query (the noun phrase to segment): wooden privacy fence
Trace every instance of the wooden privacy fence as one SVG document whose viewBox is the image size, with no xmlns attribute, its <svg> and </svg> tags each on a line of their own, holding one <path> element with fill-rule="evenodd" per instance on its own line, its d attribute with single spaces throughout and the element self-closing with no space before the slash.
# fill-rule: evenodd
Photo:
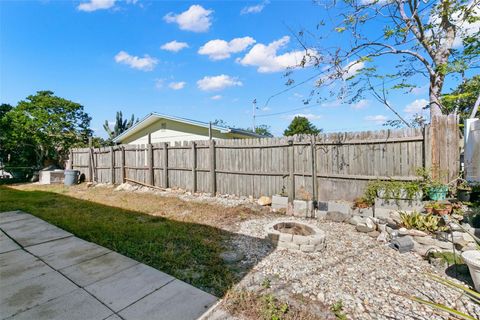
<svg viewBox="0 0 480 320">
<path fill-rule="evenodd" d="M 448 173 L 445 181 L 455 178 L 459 171 L 459 136 L 456 116 L 441 116 L 432 119 L 432 125 L 423 128 L 323 134 L 316 136 L 301 135 L 292 137 L 236 140 L 216 140 L 138 145 L 124 145 L 111 147 L 72 149 L 73 168 L 84 174 L 87 181 L 118 184 L 131 180 L 164 188 L 180 188 L 193 191 L 256 197 L 282 193 L 288 194 L 290 199 L 309 196 L 315 200 L 352 199 L 363 194 L 365 187 L 369 180 L 388 179 L 407 181 L 419 180 L 414 171 L 419 167 L 433 168 Z"/>
</svg>

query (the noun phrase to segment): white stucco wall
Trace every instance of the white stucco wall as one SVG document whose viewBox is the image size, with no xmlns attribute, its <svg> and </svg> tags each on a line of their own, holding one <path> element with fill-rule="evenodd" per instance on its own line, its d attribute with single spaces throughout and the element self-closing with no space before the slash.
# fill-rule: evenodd
<svg viewBox="0 0 480 320">
<path fill-rule="evenodd" d="M 480 182 L 480 119 L 477 118 L 473 119 L 467 119 L 465 122 L 465 149 L 464 158 L 466 178 L 469 181 L 475 181 Z"/>
<path fill-rule="evenodd" d="M 162 130 L 155 131 L 151 133 L 151 142 L 154 143 L 184 141 L 206 140 L 210 138 L 208 136 L 190 133 L 179 131 L 167 129 L 160 129 Z M 148 135 L 146 135 L 131 141 L 127 144 L 148 144 Z"/>
</svg>

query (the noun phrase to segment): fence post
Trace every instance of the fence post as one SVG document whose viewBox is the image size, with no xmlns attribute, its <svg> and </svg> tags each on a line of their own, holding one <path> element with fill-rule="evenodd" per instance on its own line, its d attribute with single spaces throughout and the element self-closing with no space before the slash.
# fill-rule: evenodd
<svg viewBox="0 0 480 320">
<path fill-rule="evenodd" d="M 168 178 L 168 143 L 164 142 L 166 143 L 163 143 L 163 186 L 164 188 L 168 188 L 169 187 Z"/>
<path fill-rule="evenodd" d="M 73 149 L 70 149 L 69 154 L 69 160 L 68 162 L 67 169 L 71 169 L 72 171 L 74 169 L 73 156 L 74 154 Z M 68 168 L 68 166 L 69 166 L 71 167 Z"/>
<path fill-rule="evenodd" d="M 213 197 L 214 196 L 216 195 L 216 171 L 215 173 L 216 167 L 215 144 L 215 140 L 210 140 L 210 189 Z"/>
<path fill-rule="evenodd" d="M 126 181 L 126 177 L 125 160 L 125 146 L 121 146 L 121 179 L 122 183 L 125 183 Z"/>
<path fill-rule="evenodd" d="M 196 143 L 194 142 L 192 142 L 192 193 L 195 193 L 197 188 L 197 175 L 196 170 L 197 156 Z"/>
<path fill-rule="evenodd" d="M 317 186 L 317 172 L 316 167 L 317 169 L 316 162 L 316 137 L 312 134 L 311 141 L 311 154 L 312 174 L 312 200 L 315 201 L 317 200 L 317 193 L 318 195 Z"/>
<path fill-rule="evenodd" d="M 289 140 L 288 142 L 289 146 L 289 152 L 288 156 L 289 160 L 289 179 L 290 184 L 288 194 L 289 202 L 292 203 L 295 198 L 295 185 L 294 164 L 294 147 L 293 140 Z"/>
<path fill-rule="evenodd" d="M 89 171 L 89 182 L 93 182 L 94 178 L 93 170 L 93 159 L 94 157 L 93 152 L 93 148 L 90 147 L 89 150 L 88 155 L 89 153 L 89 166 L 88 164 Z"/>
<path fill-rule="evenodd" d="M 149 143 L 147 147 L 147 159 L 149 184 L 153 186 L 154 184 L 154 179 L 153 160 L 153 147 L 151 143 Z"/>
<path fill-rule="evenodd" d="M 115 157 L 114 150 L 113 146 L 110 146 L 110 156 L 111 164 L 110 162 L 111 176 L 111 183 L 114 184 L 115 184 Z"/>
</svg>

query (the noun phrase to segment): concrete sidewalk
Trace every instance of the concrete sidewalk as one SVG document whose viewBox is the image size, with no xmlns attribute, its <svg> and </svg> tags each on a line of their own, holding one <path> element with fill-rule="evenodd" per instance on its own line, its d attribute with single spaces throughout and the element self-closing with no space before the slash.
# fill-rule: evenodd
<svg viewBox="0 0 480 320">
<path fill-rule="evenodd" d="M 67 232 L 29 214 L 17 211 L 0 213 L 0 319 L 66 319 L 97 320 L 172 319 L 196 319 L 206 312 L 217 300 L 217 298 L 169 275 L 100 246 L 80 239 Z"/>
</svg>

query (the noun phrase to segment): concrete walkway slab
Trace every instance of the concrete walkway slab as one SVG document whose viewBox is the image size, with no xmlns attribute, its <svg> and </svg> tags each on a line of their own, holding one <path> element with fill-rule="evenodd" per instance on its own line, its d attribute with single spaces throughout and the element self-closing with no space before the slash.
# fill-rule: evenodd
<svg viewBox="0 0 480 320">
<path fill-rule="evenodd" d="M 0 253 L 3 253 L 19 249 L 21 247 L 18 245 L 1 231 L 0 232 Z"/>
<path fill-rule="evenodd" d="M 2 212 L 0 215 L 0 225 L 10 222 L 23 219 L 35 217 L 30 214 L 19 211 L 11 211 L 9 212 Z"/>
<path fill-rule="evenodd" d="M 50 319 L 97 319 L 114 320 L 137 319 L 151 320 L 160 319 L 195 319 L 205 312 L 208 307 L 216 301 L 215 297 L 176 279 L 162 272 L 102 247 L 80 239 L 31 215 L 19 212 L 0 213 L 0 286 L 0 319 Z M 119 312 L 125 313 L 125 317 L 118 315 Z"/>
<path fill-rule="evenodd" d="M 59 270 L 63 274 L 79 286 L 84 287 L 113 275 L 119 272 L 138 264 L 139 262 L 114 252 L 110 252 L 110 253 L 94 258 L 72 266 Z"/>
<path fill-rule="evenodd" d="M 9 286 L 19 282 L 40 276 L 51 272 L 55 271 L 42 261 L 22 250 L 16 250 L 0 255 L 1 262 L 0 263 L 0 279 L 2 286 Z"/>
<path fill-rule="evenodd" d="M 217 298 L 185 283 L 179 280 L 175 280 L 135 303 L 119 313 L 121 317 L 127 320 L 153 319 L 172 320 L 181 320 L 196 319 L 209 309 L 217 300 Z"/>
<path fill-rule="evenodd" d="M 0 293 L 0 318 L 4 319 L 60 296 L 64 295 L 78 288 L 74 284 L 57 272 L 55 271 L 33 278 L 21 281 L 4 287 L 3 284 Z"/>
<path fill-rule="evenodd" d="M 175 279 L 175 278 L 148 266 L 139 264 L 86 287 L 84 288 L 98 299 L 107 305 L 113 310 L 117 312 L 142 298 L 152 292 L 160 288 Z"/>
<path fill-rule="evenodd" d="M 75 237 L 66 238 L 48 242 L 33 246 L 27 247 L 26 250 L 39 257 L 48 264 L 57 270 L 80 263 L 93 258 L 109 253 L 110 250 L 92 243 L 80 239 Z"/>
<path fill-rule="evenodd" d="M 29 320 L 33 319 L 38 320 L 87 320 L 102 320 L 112 315 L 112 311 L 106 307 L 82 289 L 77 289 L 66 295 L 64 295 L 16 315 L 10 320 Z"/>
<path fill-rule="evenodd" d="M 25 219 L 13 221 L 0 225 L 1 229 L 22 246 L 28 246 L 72 236 L 72 234 L 43 221 L 37 218 L 29 218 Z"/>
</svg>

